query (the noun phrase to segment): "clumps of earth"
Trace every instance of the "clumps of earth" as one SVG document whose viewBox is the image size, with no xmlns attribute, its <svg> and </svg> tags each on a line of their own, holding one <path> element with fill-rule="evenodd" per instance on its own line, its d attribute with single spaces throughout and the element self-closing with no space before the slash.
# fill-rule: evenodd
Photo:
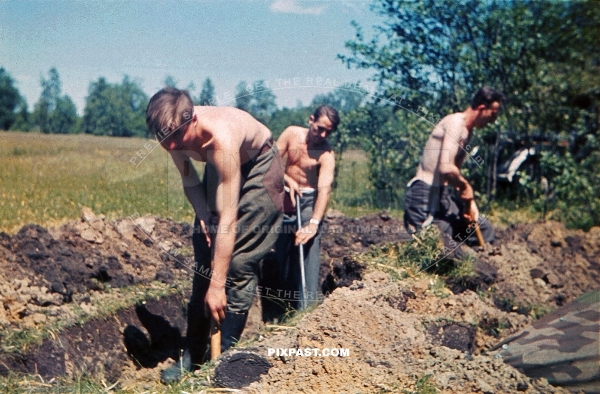
<svg viewBox="0 0 600 394">
<path fill-rule="evenodd" d="M 445 393 L 567 393 L 567 389 L 550 385 L 545 379 L 530 378 L 503 362 L 492 349 L 506 338 L 531 324 L 535 317 L 564 305 L 590 290 L 598 289 L 600 281 L 600 227 L 587 232 L 566 229 L 561 223 L 550 221 L 520 224 L 497 230 L 497 244 L 474 249 L 475 270 L 467 277 L 448 279 L 444 285 L 432 275 L 416 274 L 402 278 L 354 256 L 386 242 L 409 242 L 401 220 L 382 213 L 354 219 L 330 210 L 324 224 L 321 279 L 331 291 L 322 304 L 303 316 L 295 327 L 261 322 L 260 302 L 255 302 L 241 343 L 222 359 L 241 363 L 253 357 L 234 356 L 245 351 L 260 356 L 253 361 L 263 373 L 252 381 L 236 381 L 231 372 L 211 380 L 249 393 L 277 392 L 359 392 L 364 393 L 415 392 L 429 385 Z M 44 378 L 88 372 L 128 387 L 158 381 L 159 371 L 177 359 L 185 334 L 185 304 L 189 288 L 178 288 L 176 283 L 190 284 L 192 225 L 147 215 L 110 221 L 84 208 L 80 219 L 52 229 L 30 224 L 13 235 L 0 233 L 0 347 L 0 373 L 18 372 L 38 374 Z M 94 316 L 105 298 L 122 297 L 126 289 L 137 286 L 158 287 L 174 286 L 174 292 L 104 317 L 76 324 L 82 313 Z M 35 346 L 17 352 L 3 342 L 15 332 L 42 328 L 61 322 L 73 322 Z M 348 357 L 269 355 L 271 349 L 326 349 L 348 349 Z"/>
</svg>

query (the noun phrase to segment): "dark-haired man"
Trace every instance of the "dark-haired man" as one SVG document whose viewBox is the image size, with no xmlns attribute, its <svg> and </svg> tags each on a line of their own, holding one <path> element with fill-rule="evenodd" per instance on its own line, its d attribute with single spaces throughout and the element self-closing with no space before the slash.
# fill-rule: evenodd
<svg viewBox="0 0 600 394">
<path fill-rule="evenodd" d="M 259 262 L 274 246 L 282 219 L 284 187 L 281 159 L 268 128 L 244 111 L 228 107 L 194 106 L 188 92 L 166 87 L 152 97 L 146 111 L 148 129 L 155 134 L 163 148 L 168 150 L 181 175 L 184 191 L 196 214 L 193 239 L 196 266 L 188 311 L 187 348 L 179 365 L 163 371 L 163 381 L 179 380 L 181 369 L 189 370 L 204 361 L 208 347 L 211 318 L 220 325 L 222 338 L 221 349 L 225 350 L 240 338 L 256 290 Z M 206 163 L 202 182 L 192 164 L 192 159 Z"/>
<path fill-rule="evenodd" d="M 478 221 L 485 241 L 491 243 L 494 239 L 494 229 L 488 221 L 480 220 L 478 208 L 474 200 L 474 192 L 472 186 L 461 174 L 462 165 L 469 154 L 471 140 L 474 128 L 481 128 L 495 121 L 501 110 L 504 99 L 502 94 L 488 87 L 482 87 L 474 96 L 469 107 L 462 112 L 447 115 L 434 128 L 427 141 L 415 176 L 408 184 L 408 189 L 405 196 L 405 211 L 404 220 L 407 231 L 412 234 L 434 222 L 443 234 L 445 247 L 456 251 L 455 256 L 461 257 L 460 244 L 476 242 L 475 237 L 471 237 L 474 232 L 470 225 Z"/>
<path fill-rule="evenodd" d="M 286 158 L 284 180 L 289 193 L 286 197 L 287 201 L 282 230 L 276 245 L 277 265 L 279 272 L 279 283 L 285 284 L 285 289 L 278 289 L 276 296 L 292 307 L 297 308 L 303 304 L 308 306 L 317 302 L 318 294 L 320 259 L 320 242 L 322 230 L 322 223 L 329 200 L 334 177 L 335 161 L 333 150 L 327 139 L 336 129 L 340 120 L 337 111 L 327 104 L 318 107 L 308 119 L 309 127 L 290 126 L 285 129 L 277 140 L 277 146 L 282 157 Z M 298 245 L 303 247 L 306 294 L 302 294 L 302 284 Z M 301 227 L 294 232 L 288 231 L 297 224 L 296 203 L 296 196 L 299 196 L 300 205 Z"/>
</svg>

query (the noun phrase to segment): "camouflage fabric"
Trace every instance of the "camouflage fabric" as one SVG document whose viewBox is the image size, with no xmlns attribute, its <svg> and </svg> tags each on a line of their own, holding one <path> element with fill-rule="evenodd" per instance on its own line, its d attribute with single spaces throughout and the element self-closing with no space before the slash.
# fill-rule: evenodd
<svg viewBox="0 0 600 394">
<path fill-rule="evenodd" d="M 511 365 L 528 376 L 534 378 L 542 377 L 547 379 L 549 383 L 558 386 L 562 386 L 570 391 L 590 393 L 600 393 L 600 290 L 595 290 L 560 308 L 535 322 L 531 325 L 494 347 L 492 351 L 497 350 L 496 357 L 502 357 L 505 363 Z"/>
</svg>

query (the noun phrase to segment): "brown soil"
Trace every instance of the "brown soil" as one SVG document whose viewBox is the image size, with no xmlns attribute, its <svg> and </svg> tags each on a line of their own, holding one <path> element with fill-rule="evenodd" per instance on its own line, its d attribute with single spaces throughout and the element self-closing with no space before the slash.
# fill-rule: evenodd
<svg viewBox="0 0 600 394">
<path fill-rule="evenodd" d="M 335 291 L 293 329 L 279 328 L 265 335 L 258 301 L 252 311 L 243 339 L 260 338 L 251 346 L 272 365 L 267 374 L 244 390 L 251 392 L 398 392 L 414 390 L 418 379 L 431 374 L 429 381 L 445 393 L 488 392 L 564 392 L 542 381 L 529 379 L 487 352 L 494 345 L 532 321 L 532 314 L 554 309 L 600 285 L 600 227 L 587 232 L 565 229 L 562 224 L 551 221 L 517 225 L 498 231 L 499 242 L 476 250 L 477 268 L 473 276 L 447 282 L 450 290 L 437 287 L 431 278 L 420 276 L 400 280 L 370 267 L 362 267 L 352 257 L 352 253 L 366 251 L 371 245 L 409 240 L 401 220 L 382 214 L 352 219 L 331 211 L 326 221 L 322 247 L 322 280 L 334 282 Z M 111 223 L 85 209 L 80 220 L 49 230 L 36 225 L 26 225 L 14 237 L 0 232 L 0 324 L 2 328 L 0 372 L 14 371 L 39 374 L 45 378 L 84 371 L 100 374 L 112 383 L 118 379 L 122 388 L 156 381 L 160 370 L 177 358 L 185 328 L 185 292 L 175 288 L 170 295 L 82 325 L 75 324 L 82 311 L 95 315 L 104 299 L 123 297 L 120 289 L 134 284 L 183 283 L 190 278 L 191 226 L 151 216 L 126 218 Z M 2 338 L 17 330 L 46 326 L 58 322 L 72 322 L 71 327 L 55 333 L 38 346 L 17 351 L 6 347 Z M 268 348 L 307 348 L 349 348 L 350 357 L 267 357 Z M 335 278 L 327 278 L 332 266 L 336 267 Z"/>
</svg>

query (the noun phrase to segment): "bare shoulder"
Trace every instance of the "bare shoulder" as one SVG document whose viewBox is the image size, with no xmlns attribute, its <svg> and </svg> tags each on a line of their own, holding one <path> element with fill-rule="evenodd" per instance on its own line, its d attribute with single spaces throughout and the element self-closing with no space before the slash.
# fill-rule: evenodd
<svg viewBox="0 0 600 394">
<path fill-rule="evenodd" d="M 278 140 L 284 141 L 288 143 L 292 143 L 299 139 L 304 139 L 305 136 L 308 129 L 298 126 L 291 125 L 284 129 L 280 136 Z"/>
<path fill-rule="evenodd" d="M 464 133 L 468 133 L 464 121 L 464 117 L 462 113 L 454 113 L 449 115 L 448 115 L 441 119 L 434 128 L 431 135 L 434 139 L 445 140 L 449 140 L 445 142 L 458 141 L 462 138 Z"/>
<path fill-rule="evenodd" d="M 300 136 L 306 134 L 306 133 L 308 129 L 304 127 L 293 125 L 287 127 L 284 131 L 284 133 L 286 133 L 289 135 L 293 135 Z"/>
<path fill-rule="evenodd" d="M 322 160 L 334 160 L 334 151 L 331 145 L 328 141 L 326 141 L 320 145 L 319 149 L 323 152 L 321 156 Z"/>
<path fill-rule="evenodd" d="M 251 115 L 245 111 L 232 107 L 197 107 L 199 120 L 202 128 L 212 136 L 215 147 L 219 149 L 256 148 L 257 145 L 262 145 L 271 134 L 268 128 L 257 120 Z"/>
<path fill-rule="evenodd" d="M 464 114 L 459 112 L 460 113 L 455 113 L 448 115 L 442 119 L 441 123 L 443 124 L 445 128 L 450 129 L 454 131 L 462 131 L 465 127 L 465 123 Z"/>
<path fill-rule="evenodd" d="M 260 123 L 248 113 L 235 107 L 225 107 L 203 106 L 197 107 L 199 117 L 200 117 L 206 126 L 217 125 L 221 125 L 229 123 L 237 123 L 241 122 Z"/>
</svg>

